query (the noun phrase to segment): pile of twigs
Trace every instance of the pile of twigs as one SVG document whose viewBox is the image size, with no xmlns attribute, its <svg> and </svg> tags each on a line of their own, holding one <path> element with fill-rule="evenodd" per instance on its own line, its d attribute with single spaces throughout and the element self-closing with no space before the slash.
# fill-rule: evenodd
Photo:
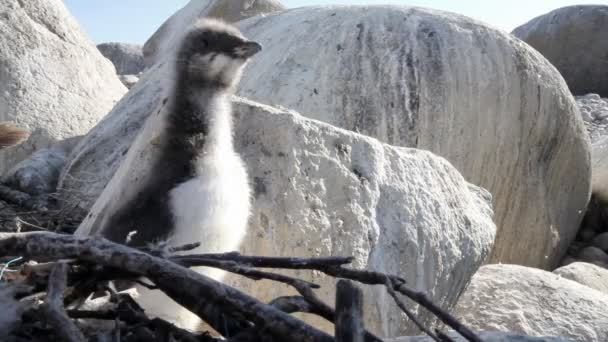
<svg viewBox="0 0 608 342">
<path fill-rule="evenodd" d="M 371 285 L 384 285 L 397 304 L 420 329 L 437 341 L 451 341 L 443 332 L 424 327 L 399 297 L 406 296 L 431 312 L 447 326 L 456 331 L 470 341 L 482 341 L 477 335 L 435 304 L 423 293 L 412 289 L 398 276 L 349 268 L 350 257 L 309 258 L 285 258 L 244 256 L 237 253 L 194 255 L 177 255 L 153 250 L 143 251 L 134 249 L 99 238 L 79 238 L 69 235 L 46 232 L 24 233 L 0 233 L 0 262 L 13 261 L 3 280 L 16 288 L 14 297 L 18 302 L 30 304 L 22 317 L 22 322 L 8 340 L 15 341 L 49 341 L 53 335 L 67 341 L 104 340 L 119 341 L 220 341 L 208 333 L 198 334 L 183 330 L 159 319 L 149 319 L 142 310 L 128 295 L 116 293 L 107 282 L 119 280 L 139 281 L 143 276 L 177 302 L 197 315 L 228 341 L 382 341 L 365 329 L 362 321 L 361 292 L 353 282 Z M 298 292 L 299 296 L 279 297 L 266 304 L 226 284 L 212 280 L 188 268 L 195 266 L 205 266 L 217 268 L 255 280 L 266 279 L 287 284 Z M 314 291 L 319 286 L 313 283 L 274 272 L 268 269 L 301 269 L 318 271 L 339 279 L 335 309 L 318 298 Z M 78 309 L 78 303 L 100 291 L 109 291 L 112 305 L 105 309 L 90 311 Z M 296 312 L 307 312 L 321 317 L 335 324 L 335 336 L 330 335 L 291 315 Z M 102 332 L 82 323 L 92 319 L 105 321 L 109 327 Z M 197 245 L 189 245 L 169 252 L 181 252 L 193 249 Z"/>
</svg>

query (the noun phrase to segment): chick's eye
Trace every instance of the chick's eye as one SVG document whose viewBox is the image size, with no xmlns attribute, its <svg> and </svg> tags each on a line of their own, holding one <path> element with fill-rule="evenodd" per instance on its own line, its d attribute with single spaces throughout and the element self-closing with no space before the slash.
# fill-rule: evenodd
<svg viewBox="0 0 608 342">
<path fill-rule="evenodd" d="M 207 39 L 203 39 L 202 38 L 201 43 L 203 46 L 204 47 L 208 47 L 209 45 L 209 43 Z"/>
</svg>

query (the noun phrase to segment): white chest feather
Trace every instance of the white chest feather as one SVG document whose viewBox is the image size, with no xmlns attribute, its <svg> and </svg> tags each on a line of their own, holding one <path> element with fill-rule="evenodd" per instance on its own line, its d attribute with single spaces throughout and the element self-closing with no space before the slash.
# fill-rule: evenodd
<svg viewBox="0 0 608 342">
<path fill-rule="evenodd" d="M 201 157 L 197 162 L 199 176 L 179 185 L 170 192 L 170 203 L 174 218 L 174 233 L 171 239 L 171 245 L 181 245 L 200 241 L 202 246 L 194 252 L 222 252 L 236 250 L 245 236 L 250 204 L 250 191 L 245 167 L 238 156 L 230 152 L 226 155 L 210 154 Z"/>
</svg>

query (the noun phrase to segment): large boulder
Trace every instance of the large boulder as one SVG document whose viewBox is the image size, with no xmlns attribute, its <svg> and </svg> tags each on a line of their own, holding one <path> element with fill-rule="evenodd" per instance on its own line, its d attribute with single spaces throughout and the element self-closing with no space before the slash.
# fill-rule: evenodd
<svg viewBox="0 0 608 342">
<path fill-rule="evenodd" d="M 493 330 L 517 332 L 533 336 L 560 336 L 582 341 L 606 341 L 608 337 L 608 295 L 591 288 L 546 271 L 514 265 L 488 265 L 481 267 L 472 279 L 470 284 L 458 301 L 456 308 L 456 315 L 463 323 L 476 330 Z"/>
<path fill-rule="evenodd" d="M 607 295 L 608 295 L 608 271 L 607 269 L 593 264 L 581 262 L 576 262 L 559 268 L 552 272 L 570 280 L 571 280 L 599 291 Z"/>
<path fill-rule="evenodd" d="M 97 45 L 98 50 L 102 53 L 102 55 L 111 61 L 114 65 L 118 75 L 136 75 L 143 71 L 145 67 L 142 50 L 142 46 L 134 44 L 112 42 L 110 43 L 104 43 Z"/>
<path fill-rule="evenodd" d="M 143 52 L 146 66 L 150 66 L 165 59 L 176 48 L 176 44 L 180 41 L 181 36 L 193 22 L 202 17 L 210 17 L 219 18 L 229 22 L 234 22 L 257 15 L 269 13 L 286 9 L 279 0 L 232 0 L 228 1 L 222 0 L 191 0 L 188 4 L 177 12 L 161 25 L 159 29 L 146 41 L 143 48 Z"/>
<path fill-rule="evenodd" d="M 491 191 L 499 230 L 491 262 L 515 263 L 546 268 L 554 267 L 574 237 L 589 197 L 590 167 L 590 147 L 573 98 L 561 76 L 550 63 L 532 48 L 510 35 L 460 15 L 420 8 L 388 6 L 302 8 L 248 19 L 237 23 L 246 36 L 262 44 L 265 50 L 252 62 L 239 87 L 239 94 L 259 102 L 291 108 L 305 115 L 337 126 L 369 135 L 391 144 L 426 149 L 446 158 L 470 181 Z"/>
<path fill-rule="evenodd" d="M 475 271 L 489 253 L 495 235 L 489 193 L 469 183 L 444 159 L 420 150 L 392 147 L 373 139 L 295 114 L 238 99 L 234 102 L 236 147 L 246 162 L 255 196 L 249 232 L 240 252 L 257 255 L 304 256 L 351 255 L 355 257 L 354 266 L 403 275 L 411 285 L 424 290 L 441 306 L 450 307 Z M 99 193 L 114 175 L 79 229 L 80 234 L 90 231 L 98 213 L 136 186 L 141 174 L 150 172 L 149 163 L 156 152 L 154 142 L 158 120 L 163 117 L 163 85 L 167 85 L 166 68 L 155 65 L 103 121 L 87 135 L 75 149 L 70 170 L 76 179 L 93 173 L 98 181 L 79 183 L 64 183 L 86 193 Z M 366 287 L 368 326 L 382 335 L 401 335 L 414 330 L 381 287 Z M 292 293 L 282 285 L 231 278 L 229 282 L 255 296 L 264 299 Z M 322 285 L 319 296 L 333 303 L 334 282 L 326 277 L 308 272 L 298 271 L 291 273 Z M 140 135 L 136 134 L 142 119 L 149 117 Z M 422 321 L 429 322 L 433 319 L 421 310 Z M 326 327 L 328 322 L 315 322 Z"/>
<path fill-rule="evenodd" d="M 606 63 L 606 51 L 608 51 L 608 5 L 578 5 L 561 8 L 535 18 L 514 30 L 513 34 L 532 46 L 545 56 L 563 75 L 573 94 L 580 95 L 595 93 L 608 98 L 608 63 Z"/>
<path fill-rule="evenodd" d="M 99 121 L 125 93 L 126 89 L 116 77 L 112 64 L 102 56 L 69 13 L 61 1 L 35 0 L 22 1 L 16 0 L 0 1 L 0 121 L 6 120 L 16 122 L 22 127 L 29 129 L 32 133 L 28 141 L 14 148 L 3 151 L 0 155 L 0 174 L 38 149 L 51 146 L 54 142 L 85 133 Z"/>
</svg>

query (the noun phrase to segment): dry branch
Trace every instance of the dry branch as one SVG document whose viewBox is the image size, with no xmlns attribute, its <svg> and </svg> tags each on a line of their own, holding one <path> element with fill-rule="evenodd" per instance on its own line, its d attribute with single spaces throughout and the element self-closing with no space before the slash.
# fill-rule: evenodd
<svg viewBox="0 0 608 342">
<path fill-rule="evenodd" d="M 66 263 L 58 262 L 53 268 L 50 274 L 46 303 L 41 308 L 48 321 L 53 327 L 61 338 L 65 341 L 72 342 L 81 342 L 86 341 L 85 337 L 75 324 L 68 317 L 63 305 L 63 297 L 67 284 L 67 271 L 68 267 Z"/>
<path fill-rule="evenodd" d="M 362 307 L 363 305 L 363 292 L 348 280 L 341 280 L 337 282 L 336 297 L 336 307 L 335 330 L 335 336 L 336 342 L 364 342 L 363 313 Z"/>
<path fill-rule="evenodd" d="M 171 258 L 174 262 L 187 266 L 205 266 L 205 262 L 212 258 L 220 260 L 233 261 L 257 267 L 291 269 L 308 269 L 322 272 L 332 277 L 353 280 L 370 285 L 385 285 L 409 298 L 431 312 L 445 324 L 459 333 L 469 341 L 474 342 L 484 342 L 481 338 L 469 328 L 462 324 L 453 316 L 435 304 L 425 293 L 409 288 L 403 278 L 374 271 L 350 269 L 342 266 L 351 262 L 352 258 L 333 257 L 325 258 L 271 258 L 247 256 L 243 256 L 237 253 L 228 253 L 224 254 L 205 254 L 199 255 L 177 256 Z M 333 321 L 333 315 L 328 310 L 324 303 L 319 309 L 323 318 Z M 405 314 L 410 318 L 410 312 L 406 309 Z M 422 328 L 423 332 L 431 332 L 426 328 Z M 436 334 L 430 334 L 432 338 L 437 339 Z M 302 295 L 308 300 L 308 295 Z M 309 298 L 315 303 L 315 298 Z M 419 325 L 418 321 L 414 320 L 415 324 Z"/>
<path fill-rule="evenodd" d="M 307 312 L 320 316 L 337 325 L 338 330 L 344 319 L 318 297 L 313 290 L 319 286 L 310 282 L 276 273 L 258 270 L 254 268 L 296 269 L 317 270 L 333 277 L 354 280 L 365 284 L 384 285 L 397 304 L 418 327 L 436 340 L 442 340 L 445 335 L 439 331 L 435 334 L 422 325 L 395 293 L 398 292 L 420 304 L 470 341 L 482 341 L 473 332 L 435 304 L 423 293 L 409 288 L 401 277 L 372 271 L 351 269 L 344 266 L 353 260 L 348 257 L 309 258 L 289 258 L 246 256 L 235 253 L 171 256 L 167 253 L 190 251 L 196 244 L 169 249 L 164 246 L 143 252 L 99 238 L 82 238 L 43 232 L 16 234 L 0 233 L 0 257 L 17 255 L 40 262 L 71 259 L 70 286 L 75 287 L 66 302 L 85 297 L 100 290 L 107 281 L 135 281 L 143 276 L 149 279 L 161 290 L 183 306 L 195 313 L 217 331 L 232 341 L 333 341 L 332 337 L 290 315 L 294 312 Z M 218 268 L 253 279 L 267 279 L 288 284 L 299 292 L 300 296 L 278 298 L 266 304 L 231 287 L 215 281 L 186 268 L 194 266 L 205 266 Z M 148 319 L 141 310 L 130 309 L 125 312 L 111 311 L 101 312 L 69 311 L 70 317 L 89 317 L 117 321 L 114 335 L 133 332 L 121 322 L 145 328 L 144 334 L 158 334 L 157 330 L 167 336 L 180 336 L 178 341 L 189 341 L 196 338 L 187 332 L 182 332 L 167 322 Z M 361 327 L 363 340 L 367 342 L 383 341 Z M 41 273 L 48 267 L 39 266 Z M 164 340 L 157 335 L 158 342 Z M 344 304 L 337 304 L 340 310 Z M 110 298 L 122 296 L 115 294 Z"/>
<path fill-rule="evenodd" d="M 333 341 L 332 337 L 317 329 L 269 305 L 260 302 L 254 298 L 236 289 L 213 280 L 205 276 L 166 260 L 99 238 L 77 238 L 72 236 L 41 232 L 19 234 L 9 233 L 0 233 L 0 255 L 21 255 L 27 258 L 66 259 L 72 258 L 124 270 L 150 279 L 164 292 L 181 305 L 193 312 L 206 321 L 212 321 L 214 313 L 221 311 L 236 316 L 247 317 L 258 327 L 279 340 L 308 341 Z"/>
</svg>

